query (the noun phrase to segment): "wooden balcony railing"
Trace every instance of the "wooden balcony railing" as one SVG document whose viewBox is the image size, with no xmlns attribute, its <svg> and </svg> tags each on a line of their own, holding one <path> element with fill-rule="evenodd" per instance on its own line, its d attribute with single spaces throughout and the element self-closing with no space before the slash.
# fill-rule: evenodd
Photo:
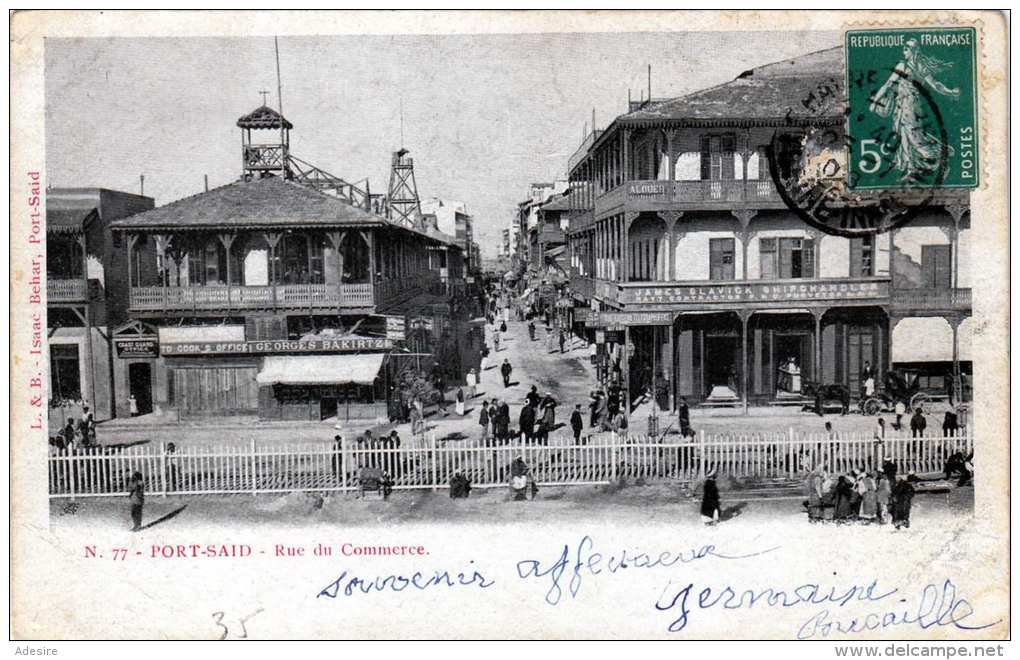
<svg viewBox="0 0 1020 660">
<path fill-rule="evenodd" d="M 48 302 L 58 303 L 67 302 L 85 302 L 88 298 L 88 288 L 84 280 L 80 279 L 53 279 L 51 278 L 47 280 L 47 296 Z"/>
<path fill-rule="evenodd" d="M 133 311 L 249 309 L 303 308 L 369 307 L 375 305 L 371 283 L 358 284 L 311 284 L 255 286 L 132 287 L 130 291 L 130 307 Z"/>
<path fill-rule="evenodd" d="M 963 310 L 970 309 L 972 305 L 972 290 L 968 288 L 896 288 L 892 295 L 893 303 L 897 308 L 920 310 Z"/>
<path fill-rule="evenodd" d="M 709 180 L 689 181 L 643 180 L 628 181 L 598 197 L 595 204 L 595 216 L 601 216 L 610 211 L 654 211 L 674 208 L 695 210 L 702 209 L 740 207 L 748 206 L 770 208 L 783 203 L 771 179 L 753 180 Z"/>
</svg>

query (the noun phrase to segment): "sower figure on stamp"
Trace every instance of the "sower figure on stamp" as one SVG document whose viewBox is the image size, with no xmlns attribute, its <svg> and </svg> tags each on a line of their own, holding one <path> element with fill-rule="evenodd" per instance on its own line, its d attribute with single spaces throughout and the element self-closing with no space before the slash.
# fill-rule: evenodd
<svg viewBox="0 0 1020 660">
<path fill-rule="evenodd" d="M 929 131 L 920 119 L 925 113 L 917 83 L 923 83 L 925 87 L 955 100 L 960 97 L 960 90 L 949 88 L 933 77 L 952 65 L 921 53 L 916 39 L 908 39 L 903 48 L 903 58 L 895 67 L 888 79 L 873 97 L 869 110 L 884 118 L 892 115 L 892 131 L 897 136 L 893 166 L 902 173 L 901 181 L 921 181 L 940 167 L 943 151 L 952 149 Z"/>
</svg>

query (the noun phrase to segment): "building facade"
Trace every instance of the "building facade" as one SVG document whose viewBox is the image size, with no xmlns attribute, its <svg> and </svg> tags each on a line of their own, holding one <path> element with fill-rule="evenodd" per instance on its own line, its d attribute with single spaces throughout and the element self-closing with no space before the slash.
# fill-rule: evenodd
<svg viewBox="0 0 1020 660">
<path fill-rule="evenodd" d="M 298 180 L 284 159 L 272 155 L 288 148 L 290 122 L 265 106 L 237 121 L 242 131 L 244 174 L 239 181 L 112 222 L 114 247 L 124 264 L 127 321 L 114 338 L 135 347 L 127 366 L 131 395 L 184 416 L 236 414 L 258 415 L 261 419 L 385 418 L 397 377 L 389 356 L 420 315 L 421 304 L 444 306 L 449 299 L 441 274 L 460 267 L 461 249 L 439 233 L 388 220 L 366 199 L 363 206 Z M 267 130 L 271 138 L 255 143 L 250 131 Z"/>
<path fill-rule="evenodd" d="M 50 378 L 50 426 L 57 429 L 69 417 L 79 418 L 83 405 L 89 405 L 97 420 L 109 419 L 126 410 L 128 385 L 116 368 L 120 357 L 110 332 L 127 318 L 127 286 L 123 275 L 126 271 L 123 254 L 115 249 L 110 224 L 113 220 L 155 207 L 151 197 L 100 188 L 51 188 L 46 191 L 47 238 L 46 249 L 48 334 Z"/>
<path fill-rule="evenodd" d="M 969 199 L 965 193 L 941 193 L 907 225 L 887 232 L 856 238 L 832 235 L 806 223 L 781 199 L 769 170 L 773 145 L 798 145 L 810 129 L 821 126 L 842 133 L 843 107 L 837 100 L 808 112 L 796 101 L 843 75 L 840 48 L 753 69 L 730 83 L 675 99 L 639 105 L 603 130 L 592 134 L 571 161 L 571 223 L 568 231 L 573 292 L 578 304 L 591 310 L 589 325 L 624 362 L 624 379 L 631 393 L 647 392 L 653 382 L 667 382 L 670 406 L 680 397 L 707 405 L 774 404 L 800 400 L 807 382 L 842 385 L 858 393 L 866 364 L 876 369 L 879 384 L 889 368 L 912 370 L 930 388 L 942 387 L 970 371 Z"/>
</svg>

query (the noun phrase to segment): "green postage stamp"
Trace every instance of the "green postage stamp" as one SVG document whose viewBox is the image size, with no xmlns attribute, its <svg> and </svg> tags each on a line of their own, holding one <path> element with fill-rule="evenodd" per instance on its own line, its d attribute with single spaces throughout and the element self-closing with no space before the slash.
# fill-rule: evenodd
<svg viewBox="0 0 1020 660">
<path fill-rule="evenodd" d="M 937 28 L 912 28 L 848 31 L 845 35 L 849 182 L 850 189 L 971 188 L 978 186 L 979 175 L 976 70 L 976 33 L 973 27 Z"/>
</svg>

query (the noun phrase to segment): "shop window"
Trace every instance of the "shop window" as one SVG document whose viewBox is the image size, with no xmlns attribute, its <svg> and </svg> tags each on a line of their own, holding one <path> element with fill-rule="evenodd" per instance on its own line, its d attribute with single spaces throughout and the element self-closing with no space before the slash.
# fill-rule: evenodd
<svg viewBox="0 0 1020 660">
<path fill-rule="evenodd" d="M 735 248 L 735 242 L 733 238 L 719 238 L 717 239 L 710 239 L 710 279 L 716 281 L 726 281 L 735 279 L 735 268 L 734 264 Z"/>
<path fill-rule="evenodd" d="M 50 345 L 51 395 L 52 400 L 78 400 L 82 399 L 78 345 Z"/>
<path fill-rule="evenodd" d="M 874 253 L 875 245 L 874 236 L 868 236 L 864 237 L 850 239 L 850 277 L 869 277 L 874 275 Z"/>
</svg>

